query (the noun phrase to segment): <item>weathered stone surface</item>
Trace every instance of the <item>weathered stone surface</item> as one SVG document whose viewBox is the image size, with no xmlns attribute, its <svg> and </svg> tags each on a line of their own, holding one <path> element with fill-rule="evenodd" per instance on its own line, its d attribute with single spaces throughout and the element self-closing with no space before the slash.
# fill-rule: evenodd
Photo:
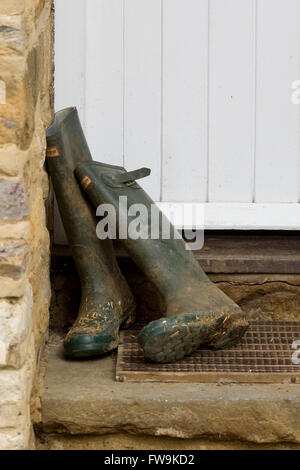
<svg viewBox="0 0 300 470">
<path fill-rule="evenodd" d="M 300 275 L 247 275 L 211 275 L 212 280 L 247 313 L 249 317 L 256 318 L 262 318 L 268 320 L 300 320 Z"/>
<path fill-rule="evenodd" d="M 14 15 L 22 13 L 24 10 L 25 4 L 25 0 L 1 0 L 0 5 L 0 15 Z"/>
<path fill-rule="evenodd" d="M 21 70 L 0 69 L 0 79 L 5 83 L 6 89 L 6 103 L 1 105 L 0 134 L 0 145 L 2 146 L 8 143 L 18 145 L 21 150 L 27 150 L 31 143 L 35 129 L 35 109 L 41 88 L 41 70 L 43 70 L 43 52 L 40 45 L 37 45 L 29 52 Z M 12 62 L 13 67 L 19 66 L 19 62 Z"/>
<path fill-rule="evenodd" d="M 19 300 L 0 300 L 0 373 L 1 371 L 1 367 L 7 367 L 20 368 L 24 363 L 26 359 L 28 350 L 33 346 L 33 337 L 31 333 L 32 329 L 32 320 L 31 316 L 32 308 L 32 290 L 30 285 L 28 285 L 24 297 Z"/>
<path fill-rule="evenodd" d="M 244 275 L 224 274 L 209 274 L 210 279 L 224 292 L 237 303 L 238 303 L 248 316 L 254 319 L 277 320 L 300 320 L 300 275 L 288 275 L 248 274 Z M 138 301 L 138 313 L 141 320 L 145 319 L 146 321 L 157 318 L 159 314 L 163 309 L 163 303 L 155 287 L 140 274 L 131 273 L 127 276 L 131 287 Z M 57 291 L 56 295 L 61 294 Z"/>
<path fill-rule="evenodd" d="M 28 443 L 30 440 L 31 434 L 31 430 L 28 424 L 24 423 L 18 430 L 7 429 L 2 432 L 0 430 L 0 450 L 28 450 Z"/>
<path fill-rule="evenodd" d="M 25 399 L 28 401 L 28 397 L 21 396 L 18 400 L 16 399 L 12 402 L 7 401 L 6 403 L 0 403 L 0 414 L 1 418 L 0 425 L 0 431 L 2 427 L 3 422 L 3 428 L 20 428 L 24 425 L 24 421 L 30 420 L 29 413 L 29 409 L 25 409 L 24 404 Z"/>
<path fill-rule="evenodd" d="M 30 401 L 30 396 L 32 388 L 32 376 L 34 368 L 34 363 L 32 363 L 33 355 L 31 350 L 29 355 L 28 353 L 27 361 L 20 370 L 8 369 L 0 370 L 0 432 L 6 428 L 23 428 L 26 423 L 30 425 L 30 409 L 29 405 Z"/>
<path fill-rule="evenodd" d="M 57 434 L 53 435 L 39 434 L 37 441 L 37 449 L 42 450 L 119 450 L 129 450 L 193 450 L 300 450 L 300 444 L 283 443 L 279 444 L 255 444 L 247 442 L 200 439 L 183 439 L 164 437 L 160 437 L 141 435 L 132 435 L 124 433 L 111 434 L 99 436 L 88 435 L 84 436 L 68 435 L 61 435 Z"/>
<path fill-rule="evenodd" d="M 0 16 L 0 55 L 11 54 L 17 53 L 18 54 L 24 54 L 26 48 L 26 44 L 23 23 L 23 19 L 21 15 L 13 15 L 9 16 Z"/>
<path fill-rule="evenodd" d="M 25 188 L 24 181 L 20 180 L 10 180 L 0 179 L 0 220 L 4 221 L 15 220 L 21 220 L 29 215 L 28 202 Z"/>
<path fill-rule="evenodd" d="M 28 160 L 29 156 L 29 152 L 19 150 L 15 145 L 5 145 L 0 151 L 0 174 L 4 176 L 15 177 L 21 177 L 23 174 L 25 164 Z"/>
<path fill-rule="evenodd" d="M 0 449 L 18 449 L 30 447 L 32 439 L 30 412 L 30 403 L 38 403 L 38 397 L 30 397 L 32 384 L 38 376 L 36 366 L 39 362 L 39 355 L 45 340 L 48 323 L 48 307 L 50 294 L 49 281 L 49 237 L 46 227 L 45 201 L 48 196 L 48 177 L 43 167 L 45 158 L 45 129 L 50 123 L 52 115 L 53 93 L 52 87 L 53 77 L 53 29 L 52 0 L 0 0 L 0 97 L 1 105 L 0 128 L 0 300 L 0 336 Z M 34 386 L 34 395 L 40 390 Z"/>
<path fill-rule="evenodd" d="M 40 124 L 44 125 L 45 122 L 50 124 L 53 119 L 54 93 L 52 85 L 54 78 L 54 64 L 52 59 L 53 51 L 52 47 L 53 37 L 53 26 L 52 17 L 48 18 L 47 28 L 44 28 L 37 40 L 39 47 L 39 58 L 38 67 L 43 69 L 44 73 L 39 75 L 40 101 L 39 108 L 40 120 Z"/>
<path fill-rule="evenodd" d="M 9 240 L 3 241 L 3 239 L 0 243 L 0 275 L 10 277 L 14 279 L 19 279 L 25 272 L 27 267 L 27 263 L 29 251 L 29 245 L 21 241 L 12 242 Z"/>
<path fill-rule="evenodd" d="M 7 72 L 0 72 L 0 79 L 5 83 L 6 89 L 6 104 L 1 105 L 0 134 L 0 145 L 2 146 L 9 143 L 18 145 L 22 150 L 28 149 L 33 135 L 34 129 L 32 101 L 32 97 L 28 98 L 32 88 L 30 81 L 31 73 L 30 75 L 24 66 L 24 71 L 19 75 L 12 75 Z"/>
<path fill-rule="evenodd" d="M 0 275 L 0 298 L 17 298 L 21 297 L 25 294 L 26 290 L 27 280 L 26 272 L 21 278 L 17 279 L 15 279 L 7 277 L 1 277 Z"/>
<path fill-rule="evenodd" d="M 288 442 L 300 444 L 300 386 L 295 384 L 277 385 L 233 384 L 139 383 L 119 383 L 114 380 L 115 361 L 112 356 L 84 362 L 84 368 L 81 361 L 67 361 L 62 356 L 61 341 L 55 341 L 50 348 L 49 362 L 45 382 L 45 391 L 42 398 L 43 412 L 42 433 L 62 433 L 75 435 L 90 434 L 98 435 L 123 432 L 127 433 L 178 438 L 208 438 L 218 440 L 235 440 L 253 443 L 279 443 Z"/>
<path fill-rule="evenodd" d="M 0 239 L 7 239 L 9 238 L 13 240 L 21 240 L 28 241 L 30 237 L 30 222 L 26 220 L 14 223 L 10 223 L 0 224 Z"/>
<path fill-rule="evenodd" d="M 17 55 L 7 55 L 1 56 L 0 67 L 0 77 L 5 84 L 7 89 L 7 82 L 12 78 L 16 81 L 16 77 L 24 75 L 24 69 L 26 63 L 24 57 Z M 5 109 L 7 109 L 3 103 L 1 106 L 1 117 L 2 117 Z M 8 141 L 3 144 L 12 144 Z M 5 122 L 1 119 L 1 123 Z M 3 129 L 0 130 L 3 131 Z"/>
<path fill-rule="evenodd" d="M 30 172 L 35 190 L 32 190 L 29 198 L 29 202 L 31 217 L 31 232 L 33 236 L 31 238 L 31 254 L 30 263 L 28 268 L 29 274 L 29 279 L 32 286 L 34 302 L 32 314 L 33 318 L 34 332 L 37 348 L 40 348 L 40 342 L 43 337 L 48 327 L 49 319 L 49 305 L 51 294 L 51 290 L 49 277 L 50 265 L 50 239 L 48 231 L 46 227 L 45 206 L 45 202 L 44 198 L 48 195 L 48 178 L 46 181 L 47 185 L 46 189 L 43 184 L 45 173 L 41 165 L 36 164 L 37 169 Z M 38 184 L 34 183 L 38 180 Z M 43 283 L 40 282 L 43 278 Z"/>
</svg>

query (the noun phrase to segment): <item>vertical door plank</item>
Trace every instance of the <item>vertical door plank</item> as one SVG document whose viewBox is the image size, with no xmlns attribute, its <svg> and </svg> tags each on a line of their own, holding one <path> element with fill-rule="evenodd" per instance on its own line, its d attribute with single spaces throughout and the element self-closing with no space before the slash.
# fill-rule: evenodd
<svg viewBox="0 0 300 470">
<path fill-rule="evenodd" d="M 299 106 L 291 104 L 292 82 L 300 79 L 300 0 L 258 0 L 257 89 L 257 127 L 256 150 L 256 183 L 255 202 L 298 202 L 298 173 L 300 146 L 300 131 Z"/>
<path fill-rule="evenodd" d="M 161 0 L 125 0 L 125 52 L 124 57 L 125 61 L 124 106 L 124 161 L 126 169 L 130 170 L 144 166 L 150 167 L 152 171 L 151 176 L 139 183 L 149 192 L 153 199 L 158 200 L 160 196 L 161 152 Z"/>
<path fill-rule="evenodd" d="M 252 202 L 253 198 L 254 176 L 254 129 L 255 117 L 254 113 L 255 97 L 255 58 L 256 4 L 255 0 L 211 0 L 210 7 L 210 76 L 209 99 L 210 106 L 209 135 L 209 202 Z"/>
<path fill-rule="evenodd" d="M 205 201 L 207 193 L 207 115 L 208 41 L 208 0 L 164 0 L 163 11 L 163 102 L 162 145 L 163 150 L 162 171 L 163 178 L 162 187 L 162 200 L 167 201 Z"/>
<path fill-rule="evenodd" d="M 95 160 L 118 165 L 123 165 L 123 0 L 90 0 L 86 2 L 87 8 L 86 70 L 86 133 L 88 142 Z"/>
<path fill-rule="evenodd" d="M 58 111 L 67 107 L 76 106 L 78 110 L 82 125 L 85 129 L 85 65 L 86 41 L 85 43 L 86 19 L 85 0 L 55 0 L 55 110 Z M 54 242 L 63 245 L 68 243 L 58 209 L 56 201 L 55 200 L 54 213 Z"/>
<path fill-rule="evenodd" d="M 85 124 L 85 55 L 86 51 L 85 46 L 85 30 L 86 24 L 85 19 L 85 0 L 56 0 L 55 3 L 55 100 L 55 107 L 57 111 L 64 108 L 72 106 L 77 106 L 83 125 Z"/>
</svg>

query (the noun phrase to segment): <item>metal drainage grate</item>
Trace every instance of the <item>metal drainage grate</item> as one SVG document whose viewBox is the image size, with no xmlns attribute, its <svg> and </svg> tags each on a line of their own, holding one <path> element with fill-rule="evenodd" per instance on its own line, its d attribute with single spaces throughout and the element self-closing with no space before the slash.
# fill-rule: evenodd
<svg viewBox="0 0 300 470">
<path fill-rule="evenodd" d="M 234 348 L 222 350 L 199 349 L 189 357 L 172 364 L 158 364 L 146 361 L 137 340 L 138 332 L 146 325 L 137 324 L 130 330 L 121 332 L 121 339 L 118 351 L 116 374 L 116 380 L 123 381 L 198 382 L 219 382 L 223 380 L 232 382 L 247 383 L 280 383 L 285 382 L 300 383 L 300 367 L 297 363 L 298 352 L 296 347 L 300 348 L 300 322 L 250 322 L 250 327 L 240 344 Z"/>
</svg>

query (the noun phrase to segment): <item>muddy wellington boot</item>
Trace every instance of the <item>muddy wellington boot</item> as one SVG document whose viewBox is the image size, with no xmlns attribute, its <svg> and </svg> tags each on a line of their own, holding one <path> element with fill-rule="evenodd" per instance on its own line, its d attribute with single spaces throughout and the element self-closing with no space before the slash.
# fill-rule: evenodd
<svg viewBox="0 0 300 470">
<path fill-rule="evenodd" d="M 61 216 L 81 283 L 81 303 L 77 319 L 64 340 L 64 349 L 67 357 L 85 357 L 101 355 L 112 350 L 117 347 L 119 339 L 118 333 L 120 325 L 127 327 L 135 320 L 135 303 L 131 292 L 118 267 L 111 240 L 102 241 L 97 238 L 95 212 L 77 182 L 74 173 L 75 166 L 82 162 L 91 162 L 91 156 L 81 127 L 76 108 L 69 108 L 56 113 L 54 122 L 47 131 L 47 164 L 52 180 Z"/>
<path fill-rule="evenodd" d="M 217 348 L 227 347 L 236 344 L 249 326 L 240 308 L 212 283 L 200 267 L 193 254 L 187 247 L 183 239 L 163 239 L 161 227 L 164 225 L 159 224 L 159 239 L 129 239 L 121 240 L 132 258 L 137 265 L 157 287 L 165 299 L 166 309 L 165 316 L 148 324 L 141 332 L 139 336 L 139 342 L 144 351 L 145 357 L 160 363 L 172 362 L 180 359 L 196 350 L 201 344 Z M 104 203 L 109 203 L 115 207 L 121 225 L 126 221 L 127 209 L 123 204 L 119 204 L 119 196 L 127 196 L 128 208 L 137 203 L 147 206 L 149 217 L 145 224 L 148 237 L 151 229 L 150 213 L 153 202 L 135 180 L 149 175 L 150 170 L 143 169 L 127 173 L 122 167 L 111 166 L 95 162 L 87 162 L 77 166 L 75 173 L 81 185 L 95 206 Z M 135 217 L 128 216 L 127 231 Z M 176 229 L 172 228 L 173 234 Z"/>
</svg>

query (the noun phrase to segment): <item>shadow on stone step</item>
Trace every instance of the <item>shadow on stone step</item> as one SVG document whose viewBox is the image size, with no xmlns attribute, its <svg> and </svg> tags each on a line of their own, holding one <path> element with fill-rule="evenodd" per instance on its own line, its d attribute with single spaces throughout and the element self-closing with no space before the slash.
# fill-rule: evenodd
<svg viewBox="0 0 300 470">
<path fill-rule="evenodd" d="M 209 277 L 248 314 L 249 318 L 260 320 L 300 320 L 300 274 L 294 274 L 212 274 L 208 273 Z M 68 254 L 63 256 L 53 256 L 51 273 L 52 291 L 50 329 L 60 334 L 65 334 L 76 318 L 80 301 L 80 283 L 73 260 Z M 165 309 L 163 300 L 155 287 L 138 269 L 131 260 L 122 256 L 119 260 L 120 267 L 135 296 L 137 305 L 137 322 L 147 322 L 160 318 Z"/>
<path fill-rule="evenodd" d="M 52 294 L 50 312 L 50 330 L 59 333 L 66 333 L 73 323 L 75 321 L 79 307 L 81 295 L 79 278 L 74 264 L 71 258 L 65 260 L 59 266 L 57 262 L 52 263 L 51 281 L 52 289 Z M 154 285 L 132 264 L 125 261 L 120 261 L 120 267 L 135 297 L 137 305 L 137 321 L 142 322 L 148 322 L 160 318 L 165 309 L 163 300 Z"/>
</svg>

